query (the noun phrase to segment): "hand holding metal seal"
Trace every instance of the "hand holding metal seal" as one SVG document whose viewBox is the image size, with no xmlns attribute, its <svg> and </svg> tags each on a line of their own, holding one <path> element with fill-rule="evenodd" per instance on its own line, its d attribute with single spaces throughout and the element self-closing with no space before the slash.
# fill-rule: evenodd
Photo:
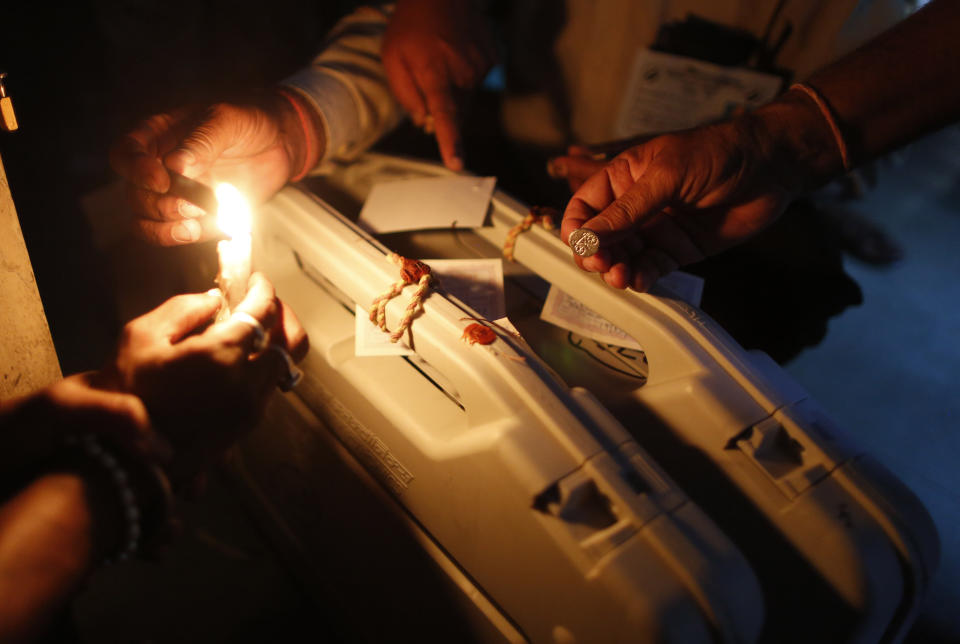
<svg viewBox="0 0 960 644">
<path fill-rule="evenodd" d="M 571 233 L 568 240 L 571 248 L 575 254 L 581 257 L 589 257 L 597 253 L 599 249 L 599 237 L 594 231 L 583 228 L 579 228 Z"/>
</svg>

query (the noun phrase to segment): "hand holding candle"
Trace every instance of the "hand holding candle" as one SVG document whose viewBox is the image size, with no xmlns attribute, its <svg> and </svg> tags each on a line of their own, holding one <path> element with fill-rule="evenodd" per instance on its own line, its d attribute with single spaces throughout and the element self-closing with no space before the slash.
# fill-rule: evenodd
<svg viewBox="0 0 960 644">
<path fill-rule="evenodd" d="M 251 236 L 252 216 L 248 203 L 240 192 L 230 183 L 219 183 L 215 190 L 218 203 L 217 224 L 229 238 L 218 242 L 219 270 L 218 285 L 223 294 L 224 300 L 219 319 L 226 319 L 246 295 L 251 269 L 251 256 L 252 240 Z"/>
</svg>

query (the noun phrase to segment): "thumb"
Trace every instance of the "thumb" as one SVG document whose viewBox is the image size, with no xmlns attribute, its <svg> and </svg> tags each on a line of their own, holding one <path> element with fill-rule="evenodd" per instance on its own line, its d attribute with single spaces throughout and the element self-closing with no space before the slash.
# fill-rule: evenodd
<svg viewBox="0 0 960 644">
<path fill-rule="evenodd" d="M 201 120 L 182 140 L 177 147 L 164 158 L 165 165 L 171 170 L 192 179 L 198 178 L 208 172 L 212 166 L 228 147 L 236 142 L 238 126 L 243 118 L 240 108 L 227 104 L 215 104 L 207 109 Z"/>
<path fill-rule="evenodd" d="M 554 178 L 566 179 L 572 191 L 576 191 L 585 183 L 588 178 L 600 170 L 606 165 L 606 161 L 592 159 L 585 156 L 571 155 L 557 157 L 549 160 L 547 168 L 548 174 Z"/>
<path fill-rule="evenodd" d="M 171 344 L 175 344 L 191 333 L 212 321 L 219 310 L 221 302 L 220 292 L 215 290 L 204 294 L 190 294 L 174 296 L 141 318 L 146 323 L 155 328 L 157 332 L 168 339 Z"/>
<path fill-rule="evenodd" d="M 601 247 L 617 243 L 630 236 L 644 221 L 660 212 L 674 201 L 677 191 L 676 183 L 667 179 L 665 175 L 658 173 L 645 173 L 640 178 L 593 217 L 584 222 L 582 227 L 595 231 L 600 238 Z M 608 166 L 607 173 L 616 172 L 615 168 Z M 620 182 L 613 177 L 610 182 L 614 185 Z M 610 166 L 619 165 L 615 163 Z"/>
</svg>

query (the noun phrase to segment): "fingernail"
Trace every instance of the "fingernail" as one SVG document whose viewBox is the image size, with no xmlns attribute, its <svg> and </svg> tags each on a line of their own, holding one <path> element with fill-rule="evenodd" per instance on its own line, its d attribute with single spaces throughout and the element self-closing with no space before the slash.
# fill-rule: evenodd
<svg viewBox="0 0 960 644">
<path fill-rule="evenodd" d="M 178 200 L 178 211 L 181 216 L 185 218 L 197 218 L 205 215 L 206 211 L 192 203 L 182 199 Z"/>
<path fill-rule="evenodd" d="M 462 159 L 458 157 L 451 157 L 448 163 L 448 169 L 455 171 L 462 171 L 464 167 Z"/>
<path fill-rule="evenodd" d="M 548 175 L 553 178 L 566 178 L 567 174 L 567 168 L 565 163 L 557 159 L 552 159 L 548 161 L 547 170 Z"/>
<path fill-rule="evenodd" d="M 178 150 L 178 154 L 181 160 L 184 165 L 193 165 L 196 161 L 196 155 L 192 152 L 186 149 Z"/>
<path fill-rule="evenodd" d="M 205 293 L 205 295 L 212 297 L 216 297 L 218 298 L 222 297 L 222 291 L 218 288 L 212 288 Z"/>
<path fill-rule="evenodd" d="M 187 243 L 197 241 L 200 237 L 202 228 L 199 223 L 193 219 L 187 219 L 174 226 L 171 230 L 171 236 L 176 242 Z"/>
</svg>

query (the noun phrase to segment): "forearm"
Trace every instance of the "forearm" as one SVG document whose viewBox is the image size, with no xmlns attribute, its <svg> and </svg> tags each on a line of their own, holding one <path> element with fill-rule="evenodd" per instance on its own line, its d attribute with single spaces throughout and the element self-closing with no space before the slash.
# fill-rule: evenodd
<svg viewBox="0 0 960 644">
<path fill-rule="evenodd" d="M 324 152 L 319 157 L 320 165 L 329 160 L 350 159 L 362 152 L 398 123 L 402 115 L 401 108 L 391 94 L 380 57 L 381 42 L 393 5 L 386 4 L 379 7 L 363 7 L 341 21 L 332 31 L 324 48 L 311 65 L 283 81 L 281 88 L 294 93 L 309 109 L 318 126 Z"/>
<path fill-rule="evenodd" d="M 792 195 L 809 191 L 843 174 L 849 167 L 889 151 L 906 142 L 960 118 L 960 84 L 955 82 L 955 61 L 948 42 L 954 31 L 948 25 L 960 25 L 960 2 L 942 1 L 933 4 L 857 51 L 814 75 L 807 82 L 824 102 L 822 106 L 810 95 L 796 87 L 765 106 L 735 119 L 730 126 L 738 130 L 738 135 L 753 144 L 776 182 Z M 846 164 L 840 147 L 846 147 Z M 836 133 L 831 127 L 831 120 L 837 127 Z"/>
<path fill-rule="evenodd" d="M 960 118 L 960 85 L 957 81 L 960 61 L 956 45 L 957 34 L 960 29 L 960 3 L 953 0 L 935 0 L 931 4 L 854 52 L 813 75 L 807 82 L 819 91 L 835 114 L 850 151 L 852 164 L 875 157 Z"/>
<path fill-rule="evenodd" d="M 116 547 L 120 530 L 117 521 L 120 515 L 104 500 L 109 483 L 72 473 L 50 473 L 37 478 L 4 502 L 0 509 L 0 641 L 30 641 L 40 636 L 95 563 L 105 554 Z"/>
</svg>

